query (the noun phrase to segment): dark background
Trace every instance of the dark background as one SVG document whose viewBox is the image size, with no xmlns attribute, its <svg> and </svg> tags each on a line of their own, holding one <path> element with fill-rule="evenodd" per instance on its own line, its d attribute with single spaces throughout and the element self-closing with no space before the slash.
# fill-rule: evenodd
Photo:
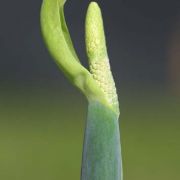
<svg viewBox="0 0 180 180">
<path fill-rule="evenodd" d="M 10 1 L 3 0 L 0 5 L 0 148 L 0 179 L 6 180 L 51 179 L 79 179 L 84 126 L 86 115 L 87 103 L 84 98 L 65 78 L 49 55 L 41 37 L 39 18 L 41 0 L 32 0 L 26 1 L 22 0 Z M 109 56 L 120 99 L 121 111 L 121 134 L 123 151 L 125 180 L 152 180 L 179 180 L 179 173 L 180 161 L 179 157 L 180 145 L 179 141 L 180 135 L 179 131 L 180 125 L 180 20 L 180 0 L 116 0 L 102 1 L 98 0 L 103 13 Z M 65 7 L 66 20 L 76 49 L 82 64 L 87 67 L 87 59 L 85 51 L 84 34 L 84 24 L 87 7 L 90 1 L 84 0 L 68 0 Z"/>
<path fill-rule="evenodd" d="M 109 54 L 116 79 L 118 84 L 137 82 L 149 84 L 152 83 L 163 85 L 167 83 L 171 72 L 168 66 L 172 57 L 169 54 L 172 48 L 172 44 L 173 34 L 179 30 L 180 2 L 177 0 L 165 1 L 159 0 L 146 1 L 140 0 L 118 0 L 114 1 L 98 1 L 103 11 Z M 39 23 L 39 13 L 41 4 L 41 0 L 22 1 L 24 0 L 17 0 L 15 1 L 2 1 L 0 8 L 0 20 L 1 24 L 0 39 L 0 83 L 6 82 L 10 84 L 13 82 L 18 83 L 26 82 L 31 83 L 42 81 L 46 84 L 50 81 L 57 82 L 64 80 L 62 76 L 54 63 L 50 58 L 45 48 L 41 38 Z M 69 1 L 66 5 L 66 17 L 67 21 L 75 47 L 81 60 L 85 65 L 87 60 L 84 46 L 84 24 L 86 11 L 89 1 L 83 1 L 78 0 L 74 1 Z M 175 36 L 180 36 L 177 32 Z"/>
</svg>

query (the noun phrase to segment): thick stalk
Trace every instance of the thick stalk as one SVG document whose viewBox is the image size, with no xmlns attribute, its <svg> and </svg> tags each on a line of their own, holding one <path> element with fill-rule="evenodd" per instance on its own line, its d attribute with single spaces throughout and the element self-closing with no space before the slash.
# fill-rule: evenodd
<svg viewBox="0 0 180 180">
<path fill-rule="evenodd" d="M 107 107 L 98 102 L 90 101 L 88 108 L 88 114 L 85 133 L 84 145 L 82 165 L 81 180 L 122 180 L 122 167 L 120 139 L 118 117 L 117 113 L 115 113 Z"/>
</svg>

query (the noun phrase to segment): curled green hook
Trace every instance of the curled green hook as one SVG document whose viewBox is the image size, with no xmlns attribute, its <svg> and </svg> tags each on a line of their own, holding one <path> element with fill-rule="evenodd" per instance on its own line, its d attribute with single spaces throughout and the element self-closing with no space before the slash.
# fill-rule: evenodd
<svg viewBox="0 0 180 180">
<path fill-rule="evenodd" d="M 65 20 L 64 13 L 64 5 L 67 0 L 43 0 L 41 11 L 41 27 L 44 40 L 50 53 L 59 67 L 63 72 L 67 78 L 71 81 L 73 85 L 80 89 L 83 94 L 90 100 L 94 99 L 104 104 L 109 107 L 113 110 L 119 113 L 118 106 L 118 102 L 115 88 L 114 83 L 110 69 L 109 62 L 107 55 L 103 25 L 101 14 L 100 10 L 97 4 L 93 2 L 89 6 L 86 19 L 86 42 L 87 52 L 89 59 L 90 69 L 90 73 L 86 68 L 82 66 L 74 49 L 69 33 Z"/>
</svg>

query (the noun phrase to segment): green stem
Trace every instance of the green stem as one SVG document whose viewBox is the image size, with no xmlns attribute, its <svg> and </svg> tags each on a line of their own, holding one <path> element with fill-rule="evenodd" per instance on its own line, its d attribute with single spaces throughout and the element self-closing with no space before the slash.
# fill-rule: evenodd
<svg viewBox="0 0 180 180">
<path fill-rule="evenodd" d="M 119 126 L 118 119 L 118 115 L 111 110 L 105 106 L 99 103 L 100 102 L 90 101 L 88 108 L 88 114 L 85 133 L 84 146 L 82 165 L 81 180 L 122 180 L 122 166 L 120 142 Z"/>
</svg>

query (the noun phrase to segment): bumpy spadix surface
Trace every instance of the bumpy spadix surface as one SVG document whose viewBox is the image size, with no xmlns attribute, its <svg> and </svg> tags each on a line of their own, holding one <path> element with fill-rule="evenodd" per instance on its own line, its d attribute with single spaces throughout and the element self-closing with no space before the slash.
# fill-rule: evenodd
<svg viewBox="0 0 180 180">
<path fill-rule="evenodd" d="M 109 59 L 107 53 L 106 43 L 105 38 L 101 11 L 97 3 L 93 2 L 89 6 L 87 13 L 86 20 L 86 48 L 87 54 L 89 59 L 90 71 L 93 75 L 94 80 L 96 81 L 101 90 L 102 90 L 109 105 L 113 107 L 114 110 L 118 113 L 119 113 L 119 107 L 118 98 L 115 85 L 110 66 Z"/>
</svg>

